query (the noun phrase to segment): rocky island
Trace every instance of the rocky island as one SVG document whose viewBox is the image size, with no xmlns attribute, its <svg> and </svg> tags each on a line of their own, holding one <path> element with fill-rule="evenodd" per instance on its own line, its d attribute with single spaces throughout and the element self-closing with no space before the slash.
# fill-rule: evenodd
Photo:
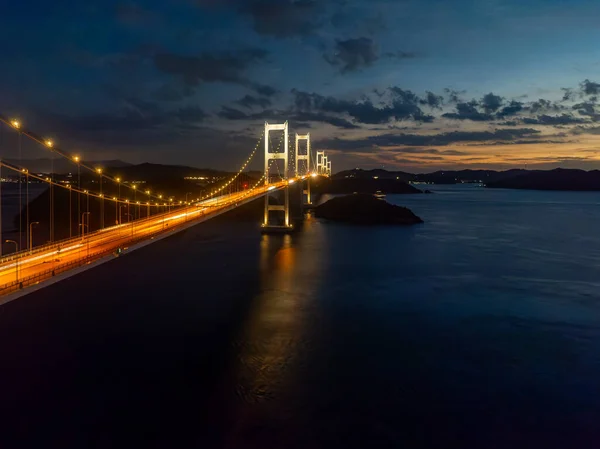
<svg viewBox="0 0 600 449">
<path fill-rule="evenodd" d="M 364 225 L 392 224 L 399 225 L 410 225 L 423 223 L 422 219 L 414 214 L 410 209 L 390 204 L 371 195 L 367 194 L 353 194 L 334 198 L 315 208 L 315 217 L 329 220 Z"/>
</svg>

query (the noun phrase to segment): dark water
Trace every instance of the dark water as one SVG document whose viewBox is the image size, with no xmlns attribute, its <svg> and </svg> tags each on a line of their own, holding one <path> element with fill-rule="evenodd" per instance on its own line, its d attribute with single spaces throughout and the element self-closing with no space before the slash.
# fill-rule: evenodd
<svg viewBox="0 0 600 449">
<path fill-rule="evenodd" d="M 0 447 L 143 448 L 587 448 L 600 448 L 600 194 L 486 190 L 469 186 L 438 187 L 435 195 L 387 197 L 391 201 L 410 207 L 427 222 L 415 228 L 362 228 L 307 221 L 303 232 L 289 237 L 260 237 L 254 224 L 207 223 L 0 308 Z"/>
</svg>

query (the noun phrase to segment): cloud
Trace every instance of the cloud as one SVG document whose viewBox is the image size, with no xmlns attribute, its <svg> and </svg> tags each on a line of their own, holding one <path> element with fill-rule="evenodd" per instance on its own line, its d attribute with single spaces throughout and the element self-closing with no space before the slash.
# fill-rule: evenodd
<svg viewBox="0 0 600 449">
<path fill-rule="evenodd" d="M 266 98 L 256 97 L 249 95 L 245 95 L 244 97 L 236 101 L 236 103 L 244 107 L 251 109 L 255 107 L 260 107 L 264 109 L 268 107 L 272 104 L 270 100 Z"/>
<path fill-rule="evenodd" d="M 483 97 L 480 104 L 484 111 L 488 114 L 495 112 L 502 106 L 504 99 L 501 97 L 490 92 Z"/>
<path fill-rule="evenodd" d="M 318 26 L 318 22 L 316 19 L 318 2 L 315 0 L 282 0 L 278 1 L 260 0 L 241 0 L 236 2 L 238 6 L 238 10 L 251 18 L 256 32 L 263 35 L 269 35 L 282 38 L 307 35 L 312 33 Z"/>
<path fill-rule="evenodd" d="M 575 117 L 571 115 L 567 114 L 563 114 L 559 116 L 540 115 L 535 118 L 523 118 L 522 122 L 527 125 L 562 125 L 575 124 L 586 123 L 587 121 L 583 119 Z"/>
<path fill-rule="evenodd" d="M 561 90 L 563 93 L 562 101 L 569 101 L 573 99 L 574 99 L 576 94 L 574 89 L 570 88 L 561 88 Z"/>
<path fill-rule="evenodd" d="M 350 39 L 336 42 L 334 55 L 324 55 L 325 60 L 332 65 L 341 67 L 341 72 L 344 73 L 355 71 L 362 68 L 370 66 L 379 59 L 377 50 L 371 38 L 361 37 L 354 39 Z"/>
<path fill-rule="evenodd" d="M 420 98 L 410 91 L 393 87 L 387 90 L 391 96 L 390 101 L 381 107 L 377 107 L 368 99 L 357 101 L 338 99 L 330 96 L 326 97 L 315 93 L 309 93 L 296 90 L 292 90 L 295 108 L 300 111 L 307 112 L 321 112 L 332 114 L 346 115 L 352 117 L 355 121 L 366 124 L 387 124 L 391 119 L 400 120 L 412 119 L 427 122 L 433 120 L 431 116 L 424 114 L 419 106 Z"/>
<path fill-rule="evenodd" d="M 456 112 L 452 113 L 446 113 L 441 116 L 449 119 L 461 120 L 482 121 L 488 121 L 493 120 L 494 117 L 490 114 L 486 113 L 481 113 L 477 108 L 479 103 L 475 100 L 468 102 L 462 102 L 456 103 Z"/>
<path fill-rule="evenodd" d="M 433 109 L 439 109 L 443 106 L 444 100 L 443 96 L 434 94 L 433 92 L 427 91 L 426 90 L 426 94 L 425 98 L 419 100 L 419 104 L 426 105 Z"/>
<path fill-rule="evenodd" d="M 522 111 L 523 109 L 523 103 L 515 100 L 512 100 L 509 104 L 501 109 L 497 114 L 498 117 L 501 118 L 514 115 Z"/>
<path fill-rule="evenodd" d="M 355 129 L 359 127 L 345 119 L 317 112 L 288 110 L 282 111 L 275 111 L 266 109 L 262 111 L 254 113 L 246 113 L 235 108 L 224 106 L 218 114 L 219 117 L 229 120 L 284 120 L 299 122 L 315 122 L 326 123 L 339 128 L 346 129 Z"/>
<path fill-rule="evenodd" d="M 463 131 L 459 131 L 430 135 L 406 134 L 402 133 L 377 135 L 355 140 L 334 138 L 319 140 L 319 145 L 324 148 L 354 151 L 375 151 L 380 147 L 394 147 L 403 145 L 414 146 L 442 146 L 462 142 L 496 142 L 498 141 L 509 142 L 525 137 L 534 136 L 541 132 L 530 128 L 522 128 L 520 129 L 497 129 L 493 131 L 475 131 L 471 132 Z"/>
<path fill-rule="evenodd" d="M 580 85 L 581 90 L 584 95 L 596 95 L 600 94 L 600 83 L 593 82 L 588 79 L 585 79 Z"/>
<path fill-rule="evenodd" d="M 252 65 L 265 59 L 268 53 L 261 49 L 250 49 L 235 53 L 211 54 L 205 53 L 198 56 L 186 56 L 173 53 L 157 53 L 154 57 L 155 67 L 161 72 L 179 77 L 187 86 L 196 86 L 202 82 L 229 82 L 247 85 L 252 85 L 244 76 L 245 71 Z"/>
<path fill-rule="evenodd" d="M 248 86 L 260 95 L 267 97 L 271 97 L 277 94 L 279 91 L 275 88 L 271 86 L 267 85 L 263 85 L 256 83 L 252 83 Z"/>
<path fill-rule="evenodd" d="M 466 94 L 466 90 L 460 90 L 460 91 L 449 88 L 445 88 L 444 91 L 446 94 L 448 98 L 450 103 L 457 103 L 462 102 L 462 101 L 461 97 Z"/>
<path fill-rule="evenodd" d="M 535 101 L 530 104 L 527 109 L 534 114 L 542 112 L 558 112 L 564 108 L 563 106 L 557 103 L 548 100 L 542 99 L 538 99 L 540 100 Z"/>
</svg>

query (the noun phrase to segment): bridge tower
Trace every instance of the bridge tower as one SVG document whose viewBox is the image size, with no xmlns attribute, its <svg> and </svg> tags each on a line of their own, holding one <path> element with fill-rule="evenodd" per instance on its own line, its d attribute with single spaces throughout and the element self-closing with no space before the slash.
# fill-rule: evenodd
<svg viewBox="0 0 600 449">
<path fill-rule="evenodd" d="M 327 160 L 327 172 L 328 176 L 332 177 L 331 176 L 332 174 L 331 161 L 329 160 Z"/>
<path fill-rule="evenodd" d="M 308 175 L 309 177 L 306 182 L 306 189 L 302 188 L 303 203 L 310 206 L 311 202 L 310 181 L 310 153 L 311 149 L 310 138 L 310 133 L 304 135 L 300 135 L 296 133 L 295 138 L 295 177 L 297 178 L 300 176 Z M 299 142 L 303 140 L 307 141 L 307 149 L 305 155 L 301 155 L 299 151 Z M 306 163 L 306 173 L 300 173 L 300 161 L 305 159 Z M 304 195 L 306 195 L 306 202 L 304 203 Z"/>
<path fill-rule="evenodd" d="M 325 152 L 323 151 L 318 151 L 317 150 L 316 155 L 317 174 L 322 175 L 326 174 L 325 173 L 325 163 L 324 165 L 325 157 Z"/>
<path fill-rule="evenodd" d="M 269 186 L 269 174 L 271 162 L 280 160 L 284 160 L 283 177 L 284 181 L 287 181 L 289 176 L 289 138 L 288 121 L 283 124 L 270 124 L 265 122 L 264 140 L 265 144 L 265 168 L 264 172 L 265 182 L 265 186 Z M 289 195 L 289 186 L 284 187 L 284 205 L 276 205 L 270 203 L 270 196 L 268 192 L 265 195 L 264 221 L 262 226 L 265 231 L 285 231 L 291 229 L 290 220 Z M 269 152 L 270 131 L 283 131 L 284 153 L 279 153 Z M 282 211 L 284 215 L 283 225 L 272 223 L 270 211 Z"/>
</svg>

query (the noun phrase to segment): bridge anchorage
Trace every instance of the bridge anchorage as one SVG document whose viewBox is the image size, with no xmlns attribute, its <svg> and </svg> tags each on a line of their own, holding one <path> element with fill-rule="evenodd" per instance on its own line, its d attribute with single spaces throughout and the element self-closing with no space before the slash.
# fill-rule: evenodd
<svg viewBox="0 0 600 449">
<path fill-rule="evenodd" d="M 302 178 L 307 176 L 306 183 L 306 188 L 302 188 L 301 192 L 303 205 L 307 206 L 312 204 L 310 186 L 310 152 L 311 150 L 310 133 L 304 135 L 300 135 L 296 133 L 295 138 L 295 178 Z M 306 150 L 306 154 L 300 154 L 299 146 L 299 142 L 303 140 L 307 142 Z M 300 161 L 305 161 L 305 171 L 301 173 Z"/>
<path fill-rule="evenodd" d="M 262 233 L 284 233 L 293 231 L 293 227 L 290 223 L 289 184 L 289 138 L 288 121 L 283 124 L 270 124 L 265 122 L 264 138 L 265 162 L 264 176 L 266 190 L 264 208 L 264 220 L 262 226 Z M 273 204 L 271 192 L 277 187 L 273 186 L 269 186 L 271 177 L 271 168 L 273 164 L 277 169 L 280 180 L 285 183 L 285 187 L 283 188 L 284 204 Z M 284 146 L 284 152 L 278 152 L 279 147 L 275 152 L 271 152 L 269 144 L 271 131 L 283 131 L 282 139 Z M 280 159 L 284 161 L 283 174 L 282 174 L 277 163 Z M 272 212 L 277 212 L 277 216 L 273 216 Z"/>
</svg>

